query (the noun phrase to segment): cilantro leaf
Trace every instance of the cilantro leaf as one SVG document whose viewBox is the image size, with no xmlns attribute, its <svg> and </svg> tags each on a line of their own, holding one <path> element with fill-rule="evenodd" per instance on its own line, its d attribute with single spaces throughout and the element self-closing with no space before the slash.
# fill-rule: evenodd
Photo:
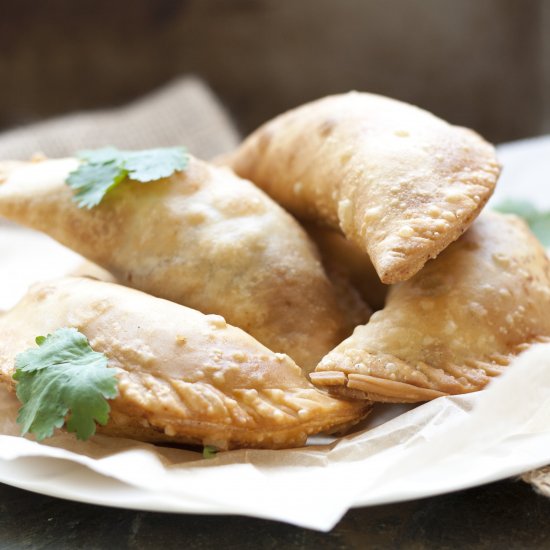
<svg viewBox="0 0 550 550">
<path fill-rule="evenodd" d="M 105 195 L 127 177 L 140 182 L 145 183 L 168 177 L 177 171 L 185 170 L 188 164 L 188 156 L 185 148 L 181 147 L 151 149 L 142 151 L 122 151 L 112 147 L 107 147 L 102 149 L 81 151 L 77 154 L 83 162 L 77 169 L 69 174 L 66 183 L 76 191 L 73 199 L 80 208 L 86 208 L 90 209 L 98 205 L 103 199 Z"/>
<path fill-rule="evenodd" d="M 108 191 L 113 188 L 127 176 L 127 172 L 114 162 L 102 164 L 83 164 L 75 171 L 70 174 L 67 180 L 68 185 L 76 191 L 74 195 L 73 199 L 81 209 L 84 207 L 90 209 L 99 204 Z"/>
<path fill-rule="evenodd" d="M 546 212 L 544 213 L 539 213 L 537 217 L 532 219 L 528 222 L 532 231 L 537 237 L 542 244 L 546 247 L 550 247 L 550 212 Z"/>
<path fill-rule="evenodd" d="M 108 422 L 110 408 L 106 400 L 115 398 L 118 394 L 115 370 L 107 368 L 107 359 L 105 355 L 94 351 L 85 336 L 73 328 L 62 328 L 46 337 L 40 336 L 36 338 L 37 348 L 32 348 L 16 356 L 16 370 L 12 378 L 17 381 L 16 394 L 23 405 L 20 409 L 17 421 L 21 426 L 22 434 L 33 433 L 39 441 L 51 436 L 55 428 L 62 427 L 68 414 L 67 431 L 76 433 L 78 439 L 86 440 L 96 432 L 96 421 L 103 426 Z"/>
<path fill-rule="evenodd" d="M 527 220 L 534 216 L 538 215 L 538 211 L 534 205 L 530 201 L 519 199 L 512 199 L 508 198 L 500 202 L 494 209 L 498 211 L 504 213 L 515 214 Z"/>
<path fill-rule="evenodd" d="M 544 247 L 550 247 L 550 212 L 543 212 L 537 209 L 531 202 L 525 200 L 505 199 L 495 207 L 495 210 L 504 213 L 515 214 L 524 219 L 527 223 L 532 231 Z"/>
<path fill-rule="evenodd" d="M 216 457 L 218 452 L 219 452 L 217 448 L 213 446 L 212 446 L 207 445 L 203 447 L 203 457 L 204 459 L 208 459 L 215 458 Z"/>
<path fill-rule="evenodd" d="M 128 153 L 125 162 L 125 167 L 128 171 L 131 179 L 143 182 L 154 181 L 169 176 L 175 172 L 184 170 L 187 166 L 188 162 L 188 158 L 183 147 L 173 147 L 175 148 L 154 149 L 138 152 Z"/>
</svg>

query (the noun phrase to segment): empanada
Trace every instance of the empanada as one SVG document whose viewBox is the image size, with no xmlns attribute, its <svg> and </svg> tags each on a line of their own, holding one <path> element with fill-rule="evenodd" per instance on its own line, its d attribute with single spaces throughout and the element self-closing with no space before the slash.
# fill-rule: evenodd
<svg viewBox="0 0 550 550">
<path fill-rule="evenodd" d="M 273 351 L 287 353 L 303 368 L 311 370 L 326 353 L 352 332 L 355 320 L 338 303 L 338 297 L 323 269 L 315 247 L 295 220 L 254 185 L 233 175 L 229 170 L 213 167 L 191 157 L 187 169 L 163 180 L 146 184 L 126 180 L 110 193 L 100 205 L 91 210 L 78 208 L 72 199 L 72 190 L 63 182 L 80 161 L 73 159 L 49 160 L 33 163 L 0 163 L 0 215 L 42 231 L 111 272 L 118 281 L 147 292 L 202 311 L 223 315 L 228 322 L 247 331 Z"/>
<path fill-rule="evenodd" d="M 550 338 L 550 263 L 542 247 L 524 223 L 518 217 L 486 212 L 477 220 L 463 237 L 453 244 L 412 279 L 391 288 L 385 308 L 372 316 L 368 324 L 357 328 L 352 335 L 324 358 L 310 377 L 314 383 L 344 395 L 367 398 L 375 401 L 406 402 L 424 401 L 443 395 L 470 392 L 482 389 L 492 377 L 501 373 L 513 357 L 534 343 Z"/>
<path fill-rule="evenodd" d="M 370 404 L 337 400 L 318 390 L 307 381 L 300 368 L 286 355 L 273 353 L 244 332 L 227 324 L 221 316 L 203 314 L 183 306 L 118 285 L 80 278 L 68 278 L 34 286 L 25 298 L 12 310 L 0 318 L 0 379 L 12 389 L 15 355 L 35 346 L 34 339 L 63 327 L 75 327 L 87 337 L 93 349 L 106 355 L 110 366 L 117 369 L 119 396 L 111 402 L 111 420 L 100 432 L 147 441 L 164 441 L 212 445 L 220 448 L 251 447 L 277 448 L 297 446 L 305 442 L 307 435 L 355 423 L 368 412 Z"/>
<path fill-rule="evenodd" d="M 322 99 L 288 112 L 267 123 L 246 139 L 235 152 L 218 161 L 232 167 L 237 174 L 251 180 L 287 209 L 300 218 L 321 222 L 339 229 L 369 255 L 382 282 L 394 283 L 408 279 L 421 269 L 427 260 L 436 256 L 462 234 L 479 213 L 493 191 L 500 170 L 492 147 L 471 130 L 453 126 L 423 110 L 401 102 L 372 94 L 352 92 Z"/>
</svg>

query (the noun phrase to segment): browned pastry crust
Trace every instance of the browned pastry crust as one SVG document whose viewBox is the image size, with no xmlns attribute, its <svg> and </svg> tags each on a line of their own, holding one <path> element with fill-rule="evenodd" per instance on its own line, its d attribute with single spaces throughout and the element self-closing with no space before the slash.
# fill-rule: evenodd
<svg viewBox="0 0 550 550">
<path fill-rule="evenodd" d="M 550 337 L 550 263 L 543 248 L 520 218 L 485 212 L 464 235 L 412 279 L 391 288 L 385 308 L 372 316 L 368 324 L 357 328 L 353 335 L 339 345 L 322 360 L 310 378 L 316 385 L 332 389 L 335 393 L 377 401 L 400 402 L 425 401 L 442 395 L 466 393 L 482 389 L 491 378 L 503 372 L 512 358 L 535 342 L 543 341 Z"/>
<path fill-rule="evenodd" d="M 304 370 L 311 370 L 326 353 L 352 332 L 357 317 L 338 304 L 339 296 L 324 272 L 315 247 L 295 220 L 254 185 L 233 175 L 229 170 L 214 167 L 192 158 L 188 169 L 163 180 L 147 184 L 125 181 L 92 210 L 79 209 L 72 200 L 72 191 L 64 182 L 70 172 L 78 166 L 77 159 L 61 159 L 30 163 L 0 163 L 0 169 L 4 182 L 0 184 L 0 215 L 42 231 L 111 272 L 119 282 L 207 313 L 221 314 L 232 324 L 245 330 L 274 351 L 288 353 Z"/>
<path fill-rule="evenodd" d="M 120 395 L 111 402 L 111 418 L 103 433 L 149 441 L 165 441 L 213 445 L 223 449 L 241 447 L 280 448 L 302 445 L 310 434 L 354 424 L 369 412 L 370 403 L 338 400 L 318 390 L 307 381 L 299 367 L 286 355 L 273 353 L 240 329 L 228 325 L 221 316 L 209 315 L 118 285 L 80 278 L 68 278 L 34 286 L 20 304 L 0 318 L 0 381 L 12 388 L 15 355 L 34 346 L 34 338 L 67 326 L 74 327 L 87 336 L 93 349 L 106 354 L 110 367 L 117 369 Z"/>
<path fill-rule="evenodd" d="M 435 257 L 462 234 L 479 213 L 492 193 L 500 170 L 493 147 L 472 131 L 451 125 L 425 111 L 404 103 L 372 94 L 352 92 L 321 99 L 283 114 L 258 129 L 232 154 L 220 160 L 241 176 L 251 180 L 287 209 L 302 219 L 319 221 L 340 230 L 369 255 L 382 282 L 394 283 L 408 279 L 420 270 L 427 260 Z"/>
</svg>

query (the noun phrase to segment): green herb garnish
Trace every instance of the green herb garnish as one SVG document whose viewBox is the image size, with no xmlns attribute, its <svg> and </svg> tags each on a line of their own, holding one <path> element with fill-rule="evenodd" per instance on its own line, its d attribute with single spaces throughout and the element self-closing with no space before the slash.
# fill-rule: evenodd
<svg viewBox="0 0 550 550">
<path fill-rule="evenodd" d="M 103 200 L 104 196 L 126 178 L 145 183 L 154 181 L 171 176 L 174 172 L 185 170 L 188 164 L 188 155 L 185 147 L 161 148 L 138 151 L 122 151 L 112 147 L 95 150 L 81 151 L 77 155 L 82 161 L 81 165 L 74 171 L 69 174 L 66 183 L 75 191 L 74 200 L 80 208 L 86 208 L 90 209 L 96 206 Z"/>
<path fill-rule="evenodd" d="M 504 213 L 516 214 L 525 220 L 534 234 L 545 247 L 550 247 L 550 212 L 539 211 L 531 202 L 525 200 L 507 199 L 498 204 L 494 210 Z"/>
<path fill-rule="evenodd" d="M 108 421 L 110 409 L 107 399 L 113 399 L 118 394 L 115 370 L 107 368 L 108 360 L 104 354 L 96 352 L 92 349 L 86 337 L 74 328 L 62 328 L 45 337 L 41 336 L 35 338 L 39 348 L 32 348 L 16 356 L 16 370 L 13 377 L 17 382 L 16 395 L 23 405 L 20 409 L 17 421 L 21 426 L 22 435 L 31 432 L 40 441 L 52 435 L 55 428 L 61 428 L 67 419 L 66 425 L 69 432 L 75 432 L 78 439 L 86 440 L 96 432 L 96 422 L 104 426 Z"/>
<path fill-rule="evenodd" d="M 203 457 L 204 459 L 208 459 L 215 458 L 216 457 L 218 452 L 219 452 L 217 448 L 213 446 L 206 445 L 203 449 Z"/>
</svg>

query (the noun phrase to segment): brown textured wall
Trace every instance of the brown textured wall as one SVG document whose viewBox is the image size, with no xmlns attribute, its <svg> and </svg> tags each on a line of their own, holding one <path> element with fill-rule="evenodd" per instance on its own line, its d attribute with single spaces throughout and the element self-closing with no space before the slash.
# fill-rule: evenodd
<svg viewBox="0 0 550 550">
<path fill-rule="evenodd" d="M 543 0 L 541 7 L 542 14 L 540 26 L 542 31 L 539 36 L 541 42 L 540 69 L 542 77 L 542 95 L 543 101 L 542 124 L 543 131 L 550 133 L 550 1 Z"/>
<path fill-rule="evenodd" d="M 550 131 L 550 62 L 548 56 L 550 29 L 549 0 L 81 0 L 0 0 L 0 127 L 6 127 L 68 111 L 119 104 L 137 96 L 182 73 L 193 72 L 205 77 L 236 117 L 243 131 L 247 132 L 272 115 L 307 100 L 329 93 L 354 89 L 369 90 L 416 103 L 456 123 L 474 127 L 492 140 L 501 141 Z"/>
</svg>

